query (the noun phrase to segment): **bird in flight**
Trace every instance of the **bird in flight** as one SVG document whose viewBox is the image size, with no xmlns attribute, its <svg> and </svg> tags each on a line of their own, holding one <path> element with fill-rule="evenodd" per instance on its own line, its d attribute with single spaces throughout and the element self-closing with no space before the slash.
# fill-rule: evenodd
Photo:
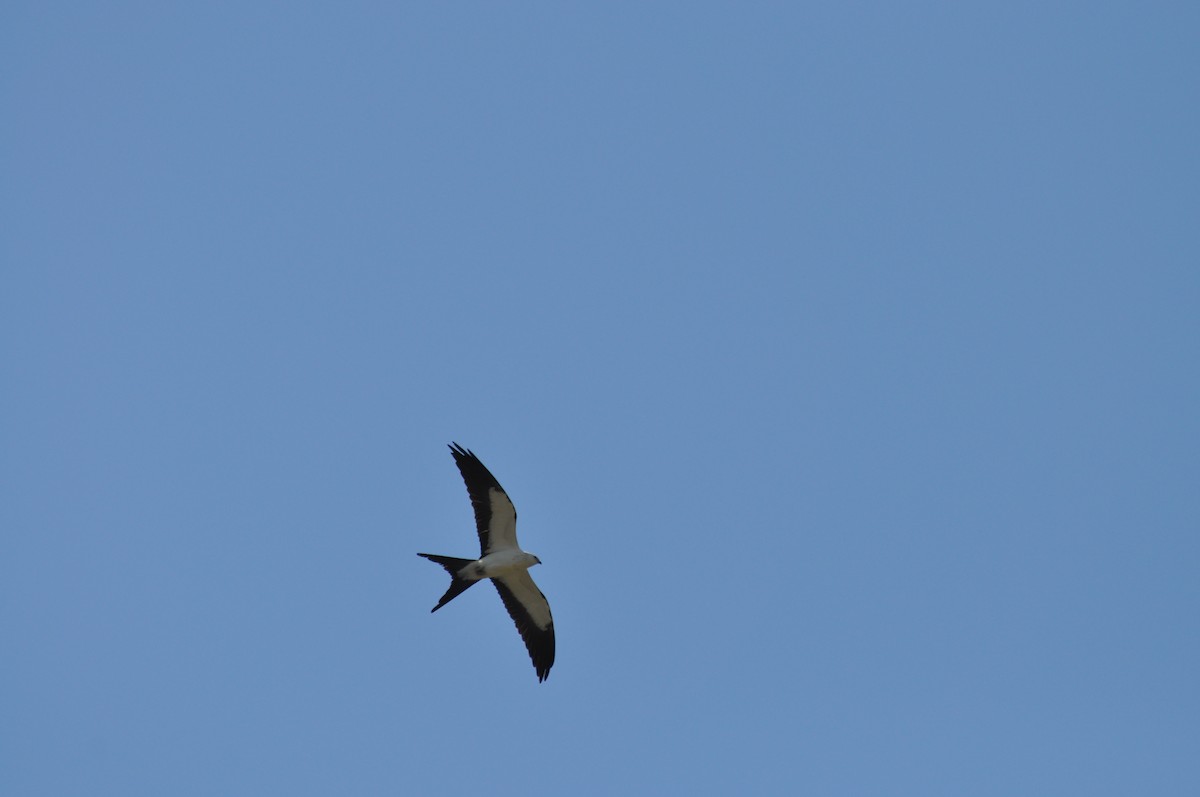
<svg viewBox="0 0 1200 797">
<path fill-rule="evenodd" d="M 503 488 L 473 452 L 453 443 L 449 447 L 465 483 L 474 511 L 481 550 L 480 558 L 474 560 L 421 553 L 417 554 L 440 565 L 451 575 L 451 584 L 432 611 L 436 611 L 482 579 L 491 579 L 525 644 L 540 682 L 547 678 L 555 658 L 555 634 L 549 604 L 528 573 L 529 567 L 542 563 L 537 557 L 520 549 L 516 536 L 516 510 Z"/>
</svg>

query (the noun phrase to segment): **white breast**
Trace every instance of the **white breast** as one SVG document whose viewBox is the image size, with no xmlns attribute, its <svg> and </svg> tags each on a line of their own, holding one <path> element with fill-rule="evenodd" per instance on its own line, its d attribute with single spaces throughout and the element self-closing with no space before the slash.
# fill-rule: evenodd
<svg viewBox="0 0 1200 797">
<path fill-rule="evenodd" d="M 537 562 L 537 558 L 531 554 L 519 550 L 509 549 L 492 553 L 480 559 L 479 563 L 483 568 L 485 577 L 493 577 L 527 569 Z"/>
</svg>

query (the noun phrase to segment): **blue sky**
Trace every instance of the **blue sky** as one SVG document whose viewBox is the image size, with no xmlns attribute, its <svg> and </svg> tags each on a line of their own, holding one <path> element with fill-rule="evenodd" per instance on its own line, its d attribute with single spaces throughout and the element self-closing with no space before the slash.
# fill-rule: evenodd
<svg viewBox="0 0 1200 797">
<path fill-rule="evenodd" d="M 1200 380 L 1197 6 L 1190 3 L 791 3 L 249 3 L 9 3 L 0 29 L 3 390 L 0 525 L 0 792 L 13 795 L 432 794 L 483 788 L 490 794 L 1193 795 L 1200 791 Z M 475 450 L 513 496 L 558 628 L 558 663 L 540 686 L 498 597 L 480 588 L 430 616 L 446 577 L 416 551 L 468 556 L 477 550 L 466 494 L 445 445 L 453 439 Z"/>
</svg>

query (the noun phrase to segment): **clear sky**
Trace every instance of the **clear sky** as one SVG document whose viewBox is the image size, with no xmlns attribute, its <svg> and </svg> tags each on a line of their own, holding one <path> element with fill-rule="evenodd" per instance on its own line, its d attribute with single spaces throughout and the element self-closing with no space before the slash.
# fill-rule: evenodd
<svg viewBox="0 0 1200 797">
<path fill-rule="evenodd" d="M 1181 3 L 278 3 L 7 3 L 0 26 L 0 320 L 3 366 L 0 400 L 0 793 L 7 795 L 722 795 L 1198 795 L 1200 786 L 1200 5 Z M 558 627 L 558 663 L 541 685 L 494 590 L 478 587 L 431 616 L 447 577 L 414 553 L 477 554 L 469 501 L 446 443 L 470 446 L 511 493 Z"/>
</svg>

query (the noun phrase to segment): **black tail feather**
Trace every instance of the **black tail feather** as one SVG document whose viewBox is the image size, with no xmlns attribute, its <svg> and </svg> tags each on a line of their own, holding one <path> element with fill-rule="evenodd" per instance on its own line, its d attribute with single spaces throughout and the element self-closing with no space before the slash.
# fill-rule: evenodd
<svg viewBox="0 0 1200 797">
<path fill-rule="evenodd" d="M 458 572 L 475 560 L 419 553 L 417 554 L 440 565 L 450 574 L 452 580 L 451 585 L 431 612 L 435 612 L 460 594 L 479 581 L 460 578 Z"/>
</svg>

